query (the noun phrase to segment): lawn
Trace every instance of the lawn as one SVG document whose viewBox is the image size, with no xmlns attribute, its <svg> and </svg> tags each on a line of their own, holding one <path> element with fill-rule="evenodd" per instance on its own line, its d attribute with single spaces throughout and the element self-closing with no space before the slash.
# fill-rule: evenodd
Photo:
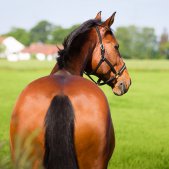
<svg viewBox="0 0 169 169">
<path fill-rule="evenodd" d="M 102 88 L 107 96 L 110 105 L 116 136 L 116 146 L 115 151 L 109 165 L 109 169 L 169 169 L 169 94 L 169 61 L 163 60 L 156 60 L 152 61 L 146 60 L 142 61 L 135 60 L 125 61 L 132 79 L 132 85 L 128 93 L 122 97 L 118 97 L 114 95 L 109 87 L 105 86 Z M 9 124 L 12 108 L 18 95 L 27 84 L 37 78 L 49 74 L 54 64 L 53 62 L 41 62 L 35 61 L 12 63 L 2 60 L 0 60 L 0 143 L 0 161 L 10 156 L 9 149 Z M 4 169 L 0 165 L 0 169 Z"/>
</svg>

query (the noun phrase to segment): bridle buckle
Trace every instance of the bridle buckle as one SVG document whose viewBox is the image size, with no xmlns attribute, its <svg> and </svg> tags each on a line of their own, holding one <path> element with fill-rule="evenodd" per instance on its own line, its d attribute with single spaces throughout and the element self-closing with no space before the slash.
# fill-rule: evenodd
<svg viewBox="0 0 169 169">
<path fill-rule="evenodd" d="M 105 49 L 103 45 L 104 44 L 100 44 L 100 49 L 103 51 L 105 51 Z"/>
<path fill-rule="evenodd" d="M 115 76 L 116 79 L 119 78 L 120 75 L 118 74 L 116 75 Z"/>
<path fill-rule="evenodd" d="M 103 57 L 101 59 L 102 62 L 106 60 L 105 59 L 107 58 Z"/>
</svg>

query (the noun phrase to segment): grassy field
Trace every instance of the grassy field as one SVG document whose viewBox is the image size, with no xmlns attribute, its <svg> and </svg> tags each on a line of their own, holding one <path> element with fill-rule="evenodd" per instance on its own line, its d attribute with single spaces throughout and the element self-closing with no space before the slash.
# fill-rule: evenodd
<svg viewBox="0 0 169 169">
<path fill-rule="evenodd" d="M 110 88 L 105 86 L 102 88 L 107 96 L 110 105 L 116 136 L 116 148 L 109 165 L 109 169 L 169 169 L 169 61 L 162 60 L 146 61 L 148 60 L 142 61 L 133 60 L 131 61 L 126 61 L 127 66 L 132 79 L 132 85 L 128 93 L 121 97 L 114 96 Z M 27 84 L 38 77 L 48 75 L 54 64 L 53 62 L 40 62 L 34 61 L 26 62 L 10 63 L 0 59 L 0 143 L 0 161 L 10 157 L 9 148 L 9 124 L 12 108 L 18 95 Z M 0 169 L 3 169 L 1 165 Z"/>
</svg>

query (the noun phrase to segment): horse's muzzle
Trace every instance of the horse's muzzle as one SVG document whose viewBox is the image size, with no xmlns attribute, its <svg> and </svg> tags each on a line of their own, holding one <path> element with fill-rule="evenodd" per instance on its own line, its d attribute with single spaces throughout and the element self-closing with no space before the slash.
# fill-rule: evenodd
<svg viewBox="0 0 169 169">
<path fill-rule="evenodd" d="M 126 93 L 128 90 L 131 84 L 131 79 L 127 82 L 121 81 L 117 82 L 117 83 L 113 89 L 114 94 L 118 96 L 120 96 Z"/>
</svg>

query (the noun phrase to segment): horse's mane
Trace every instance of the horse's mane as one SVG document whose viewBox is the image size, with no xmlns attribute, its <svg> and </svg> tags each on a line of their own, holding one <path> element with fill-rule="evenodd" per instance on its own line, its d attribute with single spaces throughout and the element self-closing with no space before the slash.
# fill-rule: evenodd
<svg viewBox="0 0 169 169">
<path fill-rule="evenodd" d="M 67 61 L 71 59 L 70 57 L 73 51 L 79 52 L 80 51 L 83 44 L 88 37 L 87 36 L 88 31 L 93 27 L 101 24 L 101 22 L 97 20 L 93 19 L 87 21 L 82 24 L 68 35 L 65 39 L 63 43 L 63 49 L 59 50 L 58 55 L 59 53 L 59 57 L 57 59 L 58 65 L 60 69 L 64 67 Z"/>
</svg>

